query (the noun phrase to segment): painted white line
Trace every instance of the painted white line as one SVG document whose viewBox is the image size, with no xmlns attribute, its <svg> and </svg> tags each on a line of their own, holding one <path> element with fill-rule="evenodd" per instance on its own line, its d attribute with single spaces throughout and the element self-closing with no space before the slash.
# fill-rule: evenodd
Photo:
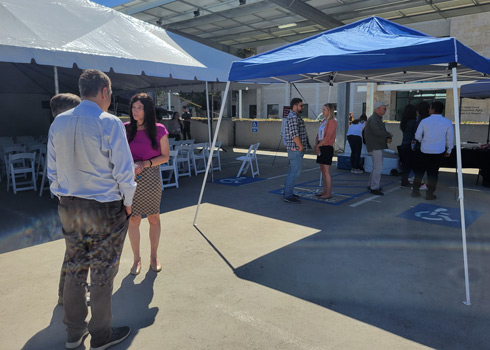
<svg viewBox="0 0 490 350">
<path fill-rule="evenodd" d="M 378 197 L 381 197 L 379 196 L 373 196 L 369 197 L 365 199 L 355 203 L 351 204 L 350 207 L 356 207 L 363 204 L 368 202 Z"/>
<path fill-rule="evenodd" d="M 358 202 L 351 204 L 350 207 L 356 207 L 363 204 L 378 198 L 382 196 L 374 195 Z M 386 194 L 393 192 L 400 189 L 402 187 L 398 187 L 398 186 L 384 192 Z"/>
<path fill-rule="evenodd" d="M 484 191 L 477 189 L 475 189 L 467 188 L 465 186 L 464 190 L 467 191 L 483 192 L 484 192 Z M 448 187 L 454 189 L 458 189 L 458 187 Z"/>
</svg>

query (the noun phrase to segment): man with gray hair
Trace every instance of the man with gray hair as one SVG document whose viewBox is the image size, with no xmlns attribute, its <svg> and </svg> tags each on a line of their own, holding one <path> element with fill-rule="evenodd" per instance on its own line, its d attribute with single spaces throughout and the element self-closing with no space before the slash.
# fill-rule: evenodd
<svg viewBox="0 0 490 350">
<path fill-rule="evenodd" d="M 107 112 L 111 102 L 111 81 L 107 75 L 97 70 L 86 70 L 80 75 L 79 86 L 82 101 L 79 106 L 57 116 L 50 128 L 48 139 L 48 176 L 52 183 L 50 189 L 59 199 L 58 211 L 66 244 L 67 272 L 64 288 L 63 300 L 67 333 L 66 348 L 73 349 L 79 347 L 90 332 L 92 350 L 103 350 L 126 339 L 131 331 L 129 327 L 111 328 L 112 318 L 111 303 L 114 278 L 118 271 L 120 257 L 129 222 L 132 201 L 136 187 L 134 180 L 134 167 L 123 124 L 119 119 Z M 87 324 L 86 286 L 89 269 L 91 285 L 90 291 L 91 297 L 90 304 L 92 317 Z"/>
<path fill-rule="evenodd" d="M 366 143 L 366 147 L 372 158 L 372 169 L 368 184 L 368 188 L 372 194 L 381 196 L 385 194 L 381 190 L 380 185 L 383 159 L 383 149 L 388 148 L 387 143 L 391 143 L 393 135 L 387 131 L 382 119 L 382 118 L 386 111 L 388 104 L 380 101 L 374 103 L 374 111 L 367 121 L 364 131 L 364 135 Z"/>
</svg>

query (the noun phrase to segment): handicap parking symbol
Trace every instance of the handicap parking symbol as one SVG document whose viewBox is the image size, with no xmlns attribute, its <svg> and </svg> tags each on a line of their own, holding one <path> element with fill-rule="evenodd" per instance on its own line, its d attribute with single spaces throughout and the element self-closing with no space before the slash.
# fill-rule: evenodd
<svg viewBox="0 0 490 350">
<path fill-rule="evenodd" d="M 460 209 L 458 208 L 444 207 L 422 203 L 402 213 L 398 217 L 406 218 L 406 219 L 424 222 L 457 228 L 461 228 L 461 222 Z M 481 214 L 483 213 L 471 210 L 465 210 L 465 223 L 467 227 L 477 219 Z"/>
<path fill-rule="evenodd" d="M 241 177 L 230 177 L 218 179 L 217 182 L 220 184 L 232 186 L 239 186 L 255 182 L 264 180 L 264 178 L 262 178 L 254 177 L 256 178 L 243 176 Z"/>
</svg>

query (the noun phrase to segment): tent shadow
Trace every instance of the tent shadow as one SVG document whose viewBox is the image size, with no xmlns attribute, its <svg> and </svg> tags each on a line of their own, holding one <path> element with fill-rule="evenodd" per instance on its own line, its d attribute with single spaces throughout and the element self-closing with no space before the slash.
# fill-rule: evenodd
<svg viewBox="0 0 490 350">
<path fill-rule="evenodd" d="M 488 348 L 490 335 L 484 331 L 490 323 L 488 312 L 488 303 L 472 307 L 463 306 L 464 295 L 454 295 L 455 286 L 461 283 L 463 274 L 462 267 L 450 267 L 452 274 L 435 278 L 433 269 L 422 265 L 420 259 L 434 259 L 433 263 L 439 259 L 444 264 L 452 264 L 455 255 L 461 256 L 460 251 L 429 247 L 400 240 L 396 245 L 380 240 L 368 242 L 354 242 L 348 239 L 329 239 L 325 232 L 320 232 L 272 252 L 234 269 L 236 276 L 316 304 L 346 316 L 432 348 L 458 349 L 465 348 Z M 472 271 L 473 277 L 477 279 L 477 271 Z"/>
</svg>

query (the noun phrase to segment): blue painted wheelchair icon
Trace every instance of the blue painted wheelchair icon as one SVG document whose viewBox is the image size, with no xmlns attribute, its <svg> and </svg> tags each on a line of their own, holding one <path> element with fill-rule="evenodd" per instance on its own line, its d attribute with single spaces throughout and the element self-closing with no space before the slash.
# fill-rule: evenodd
<svg viewBox="0 0 490 350">
<path fill-rule="evenodd" d="M 443 207 L 430 204 L 421 203 L 397 216 L 399 217 L 416 221 L 430 223 L 445 226 L 456 228 L 460 228 L 461 226 L 460 208 Z M 467 227 L 482 215 L 481 212 L 470 210 L 465 210 L 465 223 Z"/>
<path fill-rule="evenodd" d="M 220 184 L 232 186 L 239 186 L 255 182 L 264 180 L 264 178 L 260 178 L 254 177 L 256 178 L 243 176 L 241 177 L 232 177 L 222 178 L 216 181 Z"/>
<path fill-rule="evenodd" d="M 415 216 L 424 220 L 437 221 L 445 221 L 443 220 L 450 222 L 458 222 L 461 220 L 457 219 L 452 219 L 447 209 L 445 208 L 438 208 L 432 211 L 428 210 L 420 211 L 415 213 Z"/>
</svg>

